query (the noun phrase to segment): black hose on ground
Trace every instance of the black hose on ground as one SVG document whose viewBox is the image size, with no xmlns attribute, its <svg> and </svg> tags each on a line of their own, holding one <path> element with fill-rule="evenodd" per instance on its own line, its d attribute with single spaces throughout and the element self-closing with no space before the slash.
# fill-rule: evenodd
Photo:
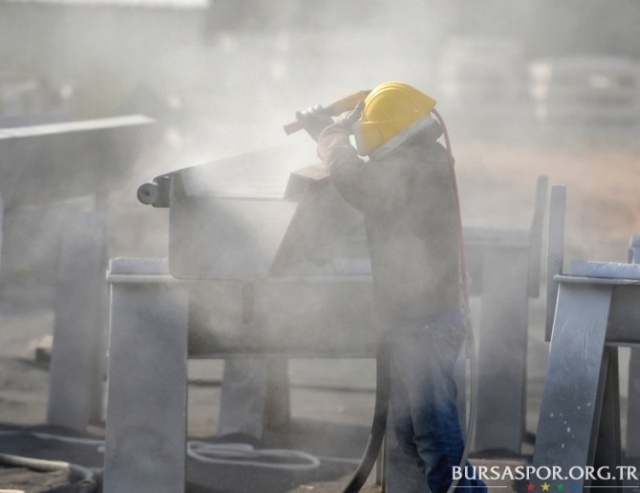
<svg viewBox="0 0 640 493">
<path fill-rule="evenodd" d="M 383 344 L 379 350 L 376 361 L 376 393 L 374 413 L 371 430 L 367 445 L 361 461 L 351 479 L 343 491 L 343 493 L 355 493 L 359 492 L 366 481 L 376 461 L 380 451 L 385 433 L 389 402 L 389 357 L 387 347 Z"/>
<path fill-rule="evenodd" d="M 41 472 L 64 471 L 73 476 L 80 478 L 80 482 L 76 484 L 76 493 L 93 493 L 97 491 L 97 483 L 92 470 L 85 467 L 67 462 L 30 458 L 6 454 L 0 454 L 0 465 L 15 467 L 22 467 Z"/>
<path fill-rule="evenodd" d="M 97 492 L 97 484 L 94 479 L 90 481 L 88 480 L 84 480 L 82 481 L 76 485 L 76 493 L 93 493 Z"/>
</svg>

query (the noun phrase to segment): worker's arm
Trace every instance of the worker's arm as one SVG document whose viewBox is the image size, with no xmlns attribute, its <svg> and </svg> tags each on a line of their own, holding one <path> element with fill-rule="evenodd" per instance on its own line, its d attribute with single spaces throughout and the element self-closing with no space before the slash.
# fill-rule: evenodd
<svg viewBox="0 0 640 493">
<path fill-rule="evenodd" d="M 364 211 L 372 209 L 379 205 L 385 195 L 382 188 L 383 182 L 382 172 L 376 163 L 367 162 L 360 158 L 349 140 L 350 129 L 339 123 L 335 123 L 325 128 L 318 136 L 318 155 L 327 167 L 331 177 L 332 181 L 343 198 L 354 207 Z"/>
</svg>

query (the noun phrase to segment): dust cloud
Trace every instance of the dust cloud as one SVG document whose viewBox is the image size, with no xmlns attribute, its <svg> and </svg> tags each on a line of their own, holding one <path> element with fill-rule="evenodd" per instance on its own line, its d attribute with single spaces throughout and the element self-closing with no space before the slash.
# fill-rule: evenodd
<svg viewBox="0 0 640 493">
<path fill-rule="evenodd" d="M 247 168 L 247 178 L 268 176 L 272 151 L 291 148 L 290 162 L 274 162 L 273 180 L 280 180 L 284 172 L 319 162 L 312 141 L 302 132 L 287 137 L 281 127 L 294 119 L 295 112 L 391 80 L 402 80 L 435 97 L 450 134 L 457 167 L 465 226 L 527 230 L 531 224 L 536 177 L 543 175 L 568 187 L 567 243 L 569 255 L 587 259 L 625 261 L 629 238 L 640 230 L 640 204 L 634 180 L 640 164 L 637 135 L 640 124 L 640 29 L 640 4 L 632 0 L 569 0 L 565 1 L 445 0 L 348 1 L 244 0 L 114 2 L 89 1 L 5 2 L 0 5 L 0 62 L 8 71 L 35 74 L 57 87 L 74 88 L 68 118 L 80 120 L 138 113 L 154 118 L 157 124 L 130 165 L 108 171 L 111 163 L 92 155 L 89 163 L 78 160 L 76 166 L 94 166 L 103 172 L 88 179 L 92 183 L 110 174 L 116 177 L 95 207 L 104 207 L 108 228 L 108 256 L 167 256 L 169 252 L 169 210 L 142 206 L 136 199 L 136 188 L 154 177 L 188 167 L 226 159 Z M 29 266 L 19 238 L 6 231 L 10 255 L 2 265 Z M 43 237 L 30 242 L 42 248 L 47 270 L 55 270 L 51 242 Z M 24 176 L 12 186 L 29 188 L 36 176 Z M 32 155 L 28 153 L 2 166 L 17 167 Z M 11 95 L 6 91 L 0 111 L 9 112 Z M 217 177 L 208 175 L 210 192 L 218 188 Z M 54 159 L 67 162 L 71 153 L 61 150 Z M 48 173 L 45 166 L 33 173 Z"/>
</svg>

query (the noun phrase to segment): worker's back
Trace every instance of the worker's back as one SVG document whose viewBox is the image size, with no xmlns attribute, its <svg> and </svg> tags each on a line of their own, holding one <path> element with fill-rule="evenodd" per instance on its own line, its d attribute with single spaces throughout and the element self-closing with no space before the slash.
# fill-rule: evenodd
<svg viewBox="0 0 640 493">
<path fill-rule="evenodd" d="M 384 176 L 383 180 L 386 184 L 378 199 L 365 209 L 365 222 L 373 270 L 376 306 L 382 317 L 397 324 L 402 321 L 419 322 L 444 314 L 460 311 L 458 225 L 448 156 L 443 147 L 434 140 L 432 135 L 420 134 L 381 159 L 372 162 Z"/>
</svg>

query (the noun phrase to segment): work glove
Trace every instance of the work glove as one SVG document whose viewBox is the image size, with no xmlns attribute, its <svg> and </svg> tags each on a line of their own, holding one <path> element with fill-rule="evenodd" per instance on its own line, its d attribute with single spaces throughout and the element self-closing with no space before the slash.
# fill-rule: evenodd
<svg viewBox="0 0 640 493">
<path fill-rule="evenodd" d="M 361 100 L 352 111 L 346 112 L 340 115 L 336 121 L 338 123 L 342 125 L 352 131 L 353 126 L 360 120 L 365 104 L 363 100 Z"/>
<path fill-rule="evenodd" d="M 332 110 L 324 108 L 320 105 L 316 105 L 301 112 L 296 112 L 296 119 L 302 121 L 304 125 L 304 128 L 311 137 L 316 141 L 317 141 L 320 134 L 325 128 L 333 123 L 333 119 L 329 116 Z"/>
</svg>

